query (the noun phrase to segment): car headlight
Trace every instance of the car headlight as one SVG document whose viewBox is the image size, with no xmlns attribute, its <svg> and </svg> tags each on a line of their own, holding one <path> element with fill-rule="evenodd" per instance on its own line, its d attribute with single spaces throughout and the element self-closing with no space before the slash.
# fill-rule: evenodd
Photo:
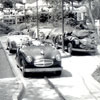
<svg viewBox="0 0 100 100">
<path fill-rule="evenodd" d="M 76 46 L 77 45 L 79 44 L 79 40 L 76 39 L 75 42 Z"/>
<path fill-rule="evenodd" d="M 31 56 L 27 56 L 26 59 L 27 62 L 30 63 L 32 62 L 32 57 Z"/>
<path fill-rule="evenodd" d="M 18 45 L 16 46 L 20 48 L 22 45 L 20 44 L 16 44 Z"/>
<path fill-rule="evenodd" d="M 87 38 L 85 38 L 80 41 L 83 45 L 87 45 L 88 41 L 87 42 Z"/>
<path fill-rule="evenodd" d="M 56 56 L 56 60 L 59 61 L 61 61 L 61 57 L 58 53 Z"/>
</svg>

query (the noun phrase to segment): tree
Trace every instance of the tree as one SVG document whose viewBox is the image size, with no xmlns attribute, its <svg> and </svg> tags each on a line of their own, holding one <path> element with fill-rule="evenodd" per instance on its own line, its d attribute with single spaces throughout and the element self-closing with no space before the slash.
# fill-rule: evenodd
<svg viewBox="0 0 100 100">
<path fill-rule="evenodd" d="M 13 8 L 13 4 L 12 1 L 8 0 L 4 1 L 3 4 L 4 8 Z"/>
<path fill-rule="evenodd" d="M 91 2 L 94 0 L 87 0 L 88 4 L 88 7 L 86 6 L 89 13 L 89 16 L 91 20 L 93 27 L 95 28 L 94 18 L 93 17 L 91 7 Z"/>
</svg>

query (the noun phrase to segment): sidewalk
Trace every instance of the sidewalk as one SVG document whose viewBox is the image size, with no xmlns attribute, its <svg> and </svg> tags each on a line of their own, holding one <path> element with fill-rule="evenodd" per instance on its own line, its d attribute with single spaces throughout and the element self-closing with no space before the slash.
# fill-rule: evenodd
<svg viewBox="0 0 100 100">
<path fill-rule="evenodd" d="M 11 69 L 10 64 L 6 56 L 2 46 L 0 41 L 0 78 L 10 78 L 15 76 Z"/>
<path fill-rule="evenodd" d="M 6 56 L 3 48 L 1 44 L 1 41 L 0 44 L 0 100 L 12 100 L 12 95 L 13 97 L 14 93 L 16 93 L 20 90 L 18 88 L 19 84 L 17 79 L 11 69 L 10 64 Z"/>
</svg>

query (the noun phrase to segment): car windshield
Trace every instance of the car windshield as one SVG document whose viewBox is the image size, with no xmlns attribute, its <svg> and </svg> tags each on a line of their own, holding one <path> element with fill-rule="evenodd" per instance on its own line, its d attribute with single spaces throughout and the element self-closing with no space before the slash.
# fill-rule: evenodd
<svg viewBox="0 0 100 100">
<path fill-rule="evenodd" d="M 32 39 L 32 45 L 35 46 L 39 46 L 43 43 L 39 40 L 34 39 L 33 41 Z"/>
<path fill-rule="evenodd" d="M 54 43 L 53 42 L 49 40 L 46 40 L 41 42 L 46 46 L 54 46 Z"/>
<path fill-rule="evenodd" d="M 38 40 L 32 40 L 32 45 L 35 46 L 54 46 L 54 43 L 50 41 L 47 41 L 45 40 L 46 41 L 42 40 L 44 41 Z"/>
<path fill-rule="evenodd" d="M 12 35 L 24 35 L 24 33 L 22 32 L 12 32 L 8 34 L 9 36 Z"/>
</svg>

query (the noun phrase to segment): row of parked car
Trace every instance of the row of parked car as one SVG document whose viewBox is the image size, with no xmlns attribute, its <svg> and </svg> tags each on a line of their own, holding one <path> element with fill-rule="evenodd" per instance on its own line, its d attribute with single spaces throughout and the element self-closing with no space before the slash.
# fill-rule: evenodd
<svg viewBox="0 0 100 100">
<path fill-rule="evenodd" d="M 56 74 L 56 75 L 60 75 L 62 71 L 61 60 L 61 56 L 58 50 L 58 48 L 61 48 L 62 44 L 62 33 L 60 29 L 54 28 L 40 28 L 39 31 L 39 39 L 34 38 L 29 36 L 29 34 L 25 34 L 24 32 L 18 31 L 11 32 L 8 34 L 7 41 L 7 48 L 11 54 L 14 51 L 16 51 L 16 59 L 18 66 L 20 66 L 22 69 L 23 75 L 26 76 L 26 74 L 30 72 L 30 73 L 43 72 L 52 72 Z M 73 51 L 93 52 L 96 52 L 97 48 L 96 35 L 94 31 L 88 30 L 75 30 L 72 32 L 66 32 L 64 35 L 64 49 L 71 54 L 72 54 Z M 37 29 L 34 28 L 33 31 L 33 36 L 36 36 Z"/>
<path fill-rule="evenodd" d="M 94 30 L 85 29 L 81 30 L 76 29 L 72 31 L 69 31 L 71 32 L 65 31 L 63 38 L 64 36 L 64 48 L 68 53 L 72 54 L 73 51 L 84 52 L 95 53 L 97 50 L 97 35 Z M 46 29 L 40 29 L 40 33 L 41 33 L 43 37 L 41 38 L 45 39 L 49 39 L 53 41 L 56 47 L 57 48 L 61 48 L 62 46 L 62 30 L 59 28 L 51 28 L 51 30 L 47 28 L 48 29 L 44 28 Z"/>
<path fill-rule="evenodd" d="M 56 75 L 61 75 L 62 70 L 61 61 L 61 56 L 59 52 L 56 48 L 53 42 L 50 40 L 49 39 L 43 40 L 42 41 L 38 39 L 33 39 L 28 35 L 26 35 L 22 32 L 12 32 L 8 34 L 7 41 L 7 48 L 11 54 L 12 53 L 14 52 L 12 51 L 16 51 L 15 53 L 16 57 L 17 65 L 20 69 L 22 69 L 23 76 L 26 76 L 28 72 L 29 73 L 38 73 L 36 72 L 43 73 L 54 73 Z"/>
<path fill-rule="evenodd" d="M 64 34 L 64 46 L 65 50 L 71 54 L 72 54 L 73 51 L 84 52 L 95 53 L 97 50 L 97 46 L 96 33 L 94 31 L 90 30 L 75 30 L 72 32 L 68 32 Z M 49 38 L 53 40 L 56 45 L 57 48 L 60 48 L 62 45 L 62 34 L 56 34 L 58 35 L 52 34 L 48 36 L 50 37 Z"/>
</svg>

